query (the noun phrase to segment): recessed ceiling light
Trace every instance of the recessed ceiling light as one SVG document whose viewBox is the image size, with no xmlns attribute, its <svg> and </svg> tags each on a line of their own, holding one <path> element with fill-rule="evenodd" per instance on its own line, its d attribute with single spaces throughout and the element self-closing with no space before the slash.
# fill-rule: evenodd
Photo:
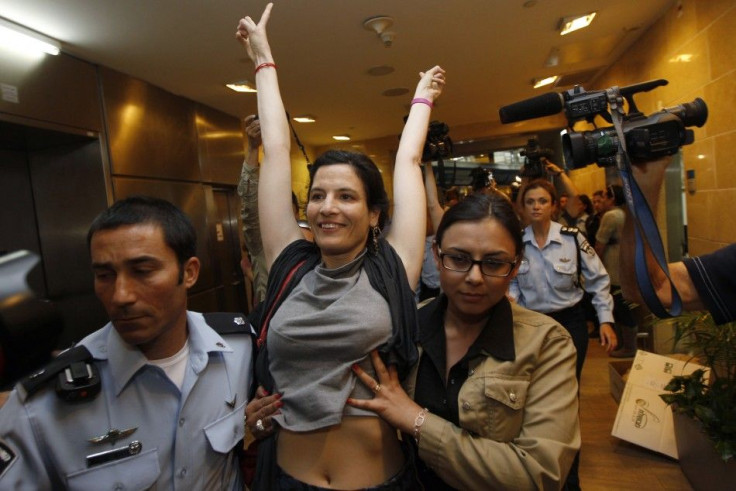
<svg viewBox="0 0 736 491">
<path fill-rule="evenodd" d="M 674 57 L 669 59 L 670 64 L 671 63 L 681 63 L 679 62 L 687 63 L 693 60 L 693 55 L 688 53 L 684 53 L 682 54 L 677 55 Z"/>
<path fill-rule="evenodd" d="M 392 97 L 404 95 L 408 93 L 410 89 L 406 88 L 394 88 L 386 90 L 381 94 L 388 97 Z"/>
<path fill-rule="evenodd" d="M 367 74 L 374 76 L 384 76 L 394 72 L 395 71 L 394 67 L 385 65 L 378 66 L 372 67 L 367 70 Z"/>
<path fill-rule="evenodd" d="M 301 115 L 303 116 L 298 116 L 293 118 L 294 121 L 301 123 L 313 123 L 317 120 L 314 116 L 308 115 Z"/>
<path fill-rule="evenodd" d="M 540 79 L 534 79 L 532 80 L 533 88 L 539 88 L 545 86 L 550 85 L 554 83 L 558 80 L 559 76 L 554 75 L 556 76 L 552 76 Z"/>
<path fill-rule="evenodd" d="M 332 137 L 334 140 L 341 141 L 350 141 L 350 136 L 348 135 L 335 135 Z"/>
<path fill-rule="evenodd" d="M 247 81 L 240 81 L 226 84 L 226 88 L 227 87 L 234 91 L 244 93 L 253 93 L 257 92 L 257 91 L 253 84 Z"/>
<path fill-rule="evenodd" d="M 559 28 L 560 32 L 560 35 L 565 35 L 569 33 L 586 27 L 590 25 L 596 15 L 596 11 L 591 13 L 580 16 L 564 17 L 566 18 L 561 19 Z"/>
</svg>

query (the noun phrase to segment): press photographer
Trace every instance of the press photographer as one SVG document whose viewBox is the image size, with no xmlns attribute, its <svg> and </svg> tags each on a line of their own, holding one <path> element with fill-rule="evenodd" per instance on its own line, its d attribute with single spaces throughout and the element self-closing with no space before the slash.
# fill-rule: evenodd
<svg viewBox="0 0 736 491">
<path fill-rule="evenodd" d="M 550 159 L 554 154 L 553 150 L 541 147 L 536 138 L 530 138 L 525 147 L 519 154 L 525 158 L 525 162 L 522 168 L 521 177 L 524 178 L 535 179 L 545 177 L 547 174 L 544 160 Z"/>
</svg>

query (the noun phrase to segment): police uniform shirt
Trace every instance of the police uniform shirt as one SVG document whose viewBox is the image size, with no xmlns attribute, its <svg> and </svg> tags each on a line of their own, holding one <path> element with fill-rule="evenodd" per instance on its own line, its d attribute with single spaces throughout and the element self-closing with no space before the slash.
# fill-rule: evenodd
<svg viewBox="0 0 736 491">
<path fill-rule="evenodd" d="M 244 435 L 244 411 L 252 377 L 252 340 L 249 334 L 227 336 L 227 341 L 207 325 L 201 313 L 187 312 L 190 351 L 181 392 L 160 367 L 152 366 L 138 349 L 125 343 L 110 323 L 80 342 L 91 352 L 100 375 L 101 391 L 94 399 L 75 403 L 66 402 L 56 395 L 53 381 L 48 383 L 36 393 L 27 397 L 19 384 L 0 413 L 0 489 L 238 489 L 244 489 L 234 449 Z M 129 456 L 117 454 L 111 461 L 89 465 L 88 457 L 105 451 L 134 449 Z"/>
<path fill-rule="evenodd" d="M 600 322 L 613 322 L 613 300 L 610 294 L 610 283 L 608 275 L 600 259 L 584 237 L 575 229 L 564 229 L 559 223 L 551 222 L 546 244 L 541 249 L 535 240 L 531 225 L 526 227 L 523 234 L 524 254 L 517 276 L 510 284 L 509 295 L 522 306 L 541 313 L 552 313 L 575 305 L 583 298 L 583 289 L 578 285 L 578 253 L 576 249 L 575 236 L 579 245 L 581 265 L 580 271 L 582 276 L 585 290 L 593 295 L 593 304 Z"/>
</svg>

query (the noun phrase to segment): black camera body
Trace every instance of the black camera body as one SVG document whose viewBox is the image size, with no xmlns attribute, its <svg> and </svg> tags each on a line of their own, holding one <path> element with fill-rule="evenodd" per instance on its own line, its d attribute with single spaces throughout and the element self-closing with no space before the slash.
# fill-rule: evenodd
<svg viewBox="0 0 736 491">
<path fill-rule="evenodd" d="M 571 168 L 580 168 L 595 162 L 601 167 L 615 165 L 620 146 L 618 134 L 614 126 L 576 133 L 571 129 L 575 122 L 585 120 L 593 124 L 596 116 L 600 116 L 609 123 L 613 124 L 612 111 L 617 111 L 621 116 L 621 126 L 627 152 L 630 159 L 644 161 L 675 154 L 681 146 L 693 143 L 693 131 L 686 128 L 692 126 L 702 127 L 708 116 L 707 106 L 701 98 L 657 112 L 647 116 L 639 111 L 633 99 L 634 94 L 648 91 L 668 83 L 664 78 L 620 88 L 614 87 L 605 90 L 589 92 L 579 85 L 564 93 L 550 93 L 506 106 L 499 111 L 502 124 L 556 114 L 564 108 L 570 130 L 563 136 L 562 144 L 566 165 Z M 628 103 L 628 113 L 623 113 L 623 100 Z"/>
<path fill-rule="evenodd" d="M 536 138 L 530 138 L 525 147 L 520 153 L 520 155 L 525 157 L 525 163 L 521 172 L 521 177 L 532 179 L 542 178 L 546 176 L 546 171 L 544 163 L 541 159 L 550 159 L 555 154 L 550 148 L 542 148 Z"/>
<path fill-rule="evenodd" d="M 428 132 L 423 151 L 422 160 L 424 162 L 447 158 L 451 156 L 453 145 L 449 135 L 449 126 L 443 122 L 434 120 L 429 123 Z"/>
</svg>

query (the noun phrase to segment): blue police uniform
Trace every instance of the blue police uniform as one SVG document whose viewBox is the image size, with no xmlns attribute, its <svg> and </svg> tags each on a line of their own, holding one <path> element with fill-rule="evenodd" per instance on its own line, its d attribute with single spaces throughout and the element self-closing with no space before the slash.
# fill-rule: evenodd
<svg viewBox="0 0 736 491">
<path fill-rule="evenodd" d="M 161 368 L 151 364 L 139 350 L 125 343 L 110 323 L 85 338 L 81 343 L 91 354 L 101 382 L 101 392 L 92 399 L 74 403 L 66 401 L 56 395 L 50 381 L 36 393 L 28 394 L 20 383 L 0 412 L 0 488 L 5 489 L 236 489 L 243 490 L 243 484 L 235 449 L 244 436 L 244 413 L 252 378 L 252 340 L 250 329 L 243 317 L 230 316 L 230 322 L 242 325 L 242 334 L 226 336 L 227 340 L 209 326 L 202 314 L 187 311 L 189 355 L 181 390 L 172 382 Z"/>
<path fill-rule="evenodd" d="M 534 238 L 531 226 L 526 227 L 523 234 L 524 254 L 517 277 L 510 284 L 510 295 L 521 305 L 531 310 L 547 314 L 571 307 L 580 302 L 583 296 L 583 287 L 578 285 L 578 254 L 576 247 L 580 249 L 580 272 L 584 280 L 584 290 L 593 295 L 593 303 L 600 322 L 613 322 L 613 301 L 610 295 L 610 282 L 608 274 L 600 259 L 582 234 L 576 232 L 572 235 L 562 233 L 563 228 L 559 223 L 551 222 L 546 245 L 540 249 Z M 577 229 L 567 228 L 571 233 Z M 575 236 L 579 245 L 575 244 Z"/>
<path fill-rule="evenodd" d="M 613 322 L 613 300 L 610 293 L 610 282 L 608 274 L 598 256 L 582 234 L 576 228 L 562 227 L 559 223 L 551 222 L 546 244 L 540 248 L 536 242 L 531 226 L 526 227 L 523 234 L 524 254 L 517 276 L 511 283 L 509 289 L 509 295 L 521 305 L 531 310 L 547 314 L 559 321 L 571 334 L 578 352 L 577 374 L 579 378 L 588 344 L 588 336 L 584 313 L 580 304 L 585 290 L 593 295 L 592 302 L 600 322 Z M 578 271 L 582 277 L 582 282 L 578 276 Z M 578 257 L 581 262 L 578 270 Z"/>
</svg>

